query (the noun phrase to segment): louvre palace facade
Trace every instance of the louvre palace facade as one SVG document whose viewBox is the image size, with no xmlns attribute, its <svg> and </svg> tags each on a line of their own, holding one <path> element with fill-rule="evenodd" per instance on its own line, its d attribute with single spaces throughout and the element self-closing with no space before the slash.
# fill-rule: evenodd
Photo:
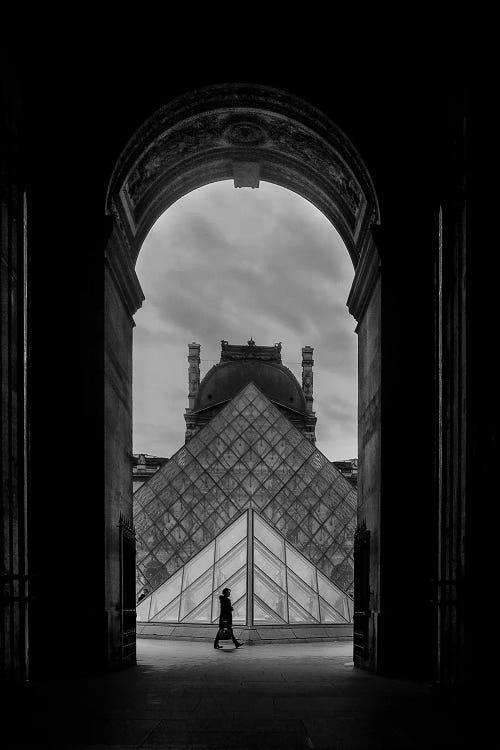
<svg viewBox="0 0 500 750">
<path fill-rule="evenodd" d="M 247 640 L 348 637 L 352 635 L 354 566 L 353 546 L 356 517 L 356 489 L 315 446 L 315 415 L 313 411 L 313 349 L 305 346 L 302 352 L 302 387 L 281 360 L 281 344 L 261 348 L 251 339 L 246 346 L 232 346 L 223 340 L 220 360 L 200 382 L 200 345 L 189 345 L 189 406 L 186 412 L 186 441 L 176 454 L 136 491 L 134 497 L 134 520 L 137 542 L 137 594 L 148 591 L 137 607 L 138 634 L 172 637 L 213 637 L 213 625 L 218 619 L 218 597 L 225 586 L 231 589 L 234 623 Z"/>
</svg>

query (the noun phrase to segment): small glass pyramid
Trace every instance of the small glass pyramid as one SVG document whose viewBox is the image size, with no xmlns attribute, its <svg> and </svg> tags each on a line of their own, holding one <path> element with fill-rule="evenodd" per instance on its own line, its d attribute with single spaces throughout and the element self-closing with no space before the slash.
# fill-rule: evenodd
<svg viewBox="0 0 500 750">
<path fill-rule="evenodd" d="M 325 577 L 255 511 L 247 510 L 175 574 L 139 603 L 137 610 L 137 619 L 144 622 L 199 623 L 216 623 L 219 616 L 219 597 L 223 588 L 230 587 L 234 624 L 318 624 L 352 622 L 352 599 Z"/>
<path fill-rule="evenodd" d="M 137 583 L 139 592 L 146 586 L 156 593 L 163 584 L 171 586 L 171 595 L 151 607 L 159 614 L 168 606 L 174 609 L 183 584 L 170 583 L 186 569 L 191 588 L 185 604 L 179 601 L 179 617 L 182 621 L 194 611 L 197 617 L 205 616 L 206 599 L 212 594 L 207 580 L 193 577 L 198 570 L 208 571 L 212 564 L 217 582 L 236 573 L 231 566 L 244 565 L 242 549 L 233 549 L 245 536 L 246 510 L 254 511 L 256 547 L 256 594 L 262 617 L 290 618 L 288 605 L 277 591 L 293 590 L 293 617 L 300 621 L 310 596 L 303 584 L 316 593 L 319 586 L 331 585 L 350 595 L 353 589 L 353 544 L 356 521 L 356 491 L 345 478 L 259 390 L 253 383 L 249 383 L 134 494 L 134 517 L 137 541 Z M 317 593 L 324 599 L 306 611 L 319 622 L 328 611 L 329 598 Z M 284 563 L 299 579 L 291 578 L 284 589 Z M 286 554 L 299 555 L 290 566 Z M 203 562 L 193 563 L 199 552 L 204 554 Z M 315 579 L 310 570 L 318 571 Z"/>
</svg>

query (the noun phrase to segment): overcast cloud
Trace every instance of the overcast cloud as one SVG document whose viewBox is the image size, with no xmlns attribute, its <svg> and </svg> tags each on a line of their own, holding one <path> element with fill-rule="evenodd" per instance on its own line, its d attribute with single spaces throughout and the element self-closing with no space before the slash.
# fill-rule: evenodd
<svg viewBox="0 0 500 750">
<path fill-rule="evenodd" d="M 339 234 L 317 209 L 291 191 L 263 182 L 258 190 L 234 188 L 229 180 L 195 190 L 168 209 L 154 225 L 139 255 L 137 271 L 146 299 L 135 317 L 134 342 L 134 451 L 170 457 L 184 443 L 184 411 L 187 406 L 187 344 L 193 340 L 201 344 L 201 377 L 220 358 L 220 339 L 236 344 L 246 343 L 251 336 L 260 346 L 282 341 L 282 359 L 301 382 L 301 348 L 306 345 L 314 346 L 314 406 L 317 418 L 317 446 L 332 461 L 357 456 L 357 344 L 354 319 L 347 313 L 346 302 L 354 274 L 351 261 Z"/>
</svg>

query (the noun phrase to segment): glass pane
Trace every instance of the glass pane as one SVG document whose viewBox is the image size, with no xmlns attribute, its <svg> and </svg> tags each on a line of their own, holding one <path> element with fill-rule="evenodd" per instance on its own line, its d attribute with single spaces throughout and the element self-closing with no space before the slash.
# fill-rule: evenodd
<svg viewBox="0 0 500 750">
<path fill-rule="evenodd" d="M 289 570 L 288 571 L 288 590 L 289 596 L 293 597 L 302 607 L 316 619 L 319 620 L 319 615 L 318 598 L 317 594 Z"/>
<path fill-rule="evenodd" d="M 261 458 L 269 452 L 270 448 L 269 444 L 261 436 L 255 443 L 253 447 L 256 452 Z M 255 425 L 257 429 L 259 428 Z"/>
<path fill-rule="evenodd" d="M 335 609 L 328 604 L 320 597 L 321 619 L 321 623 L 345 623 L 346 621 Z"/>
<path fill-rule="evenodd" d="M 227 448 L 220 458 L 221 462 L 227 469 L 231 469 L 238 460 L 237 456 L 230 450 Z"/>
<path fill-rule="evenodd" d="M 241 485 L 249 495 L 252 496 L 258 486 L 258 482 L 251 472 L 242 480 Z"/>
<path fill-rule="evenodd" d="M 324 600 L 347 619 L 349 619 L 349 614 L 346 601 L 347 596 L 322 574 L 318 570 L 318 579 L 319 593 Z"/>
<path fill-rule="evenodd" d="M 277 557 L 281 560 L 284 560 L 284 546 L 282 537 L 275 533 L 268 525 L 263 522 L 257 514 L 254 514 L 254 535 Z"/>
<path fill-rule="evenodd" d="M 213 568 L 210 568 L 200 579 L 187 589 L 183 591 L 182 595 L 180 613 L 180 619 L 182 620 L 203 601 L 206 597 L 210 595 L 212 588 L 213 572 Z"/>
<path fill-rule="evenodd" d="M 231 551 L 216 563 L 215 574 L 215 587 L 218 587 L 222 585 L 239 569 L 246 564 L 247 540 L 245 538 Z"/>
<path fill-rule="evenodd" d="M 249 383 L 245 389 L 244 393 L 246 397 L 252 400 L 253 399 L 258 395 L 258 391 L 256 386 L 252 383 Z"/>
<path fill-rule="evenodd" d="M 172 602 L 155 616 L 154 621 L 174 622 L 178 622 L 179 617 L 179 613 L 180 595 Z"/>
<path fill-rule="evenodd" d="M 271 581 L 267 579 L 255 567 L 254 572 L 254 591 L 259 597 L 265 603 L 284 620 L 287 621 L 287 610 L 286 593 L 277 586 Z"/>
<path fill-rule="evenodd" d="M 205 445 L 213 441 L 216 435 L 212 429 L 210 425 L 206 425 L 198 434 L 198 436 Z"/>
<path fill-rule="evenodd" d="M 271 469 L 263 462 L 260 462 L 255 468 L 253 473 L 259 482 L 265 482 L 269 477 L 271 473 Z"/>
<path fill-rule="evenodd" d="M 286 569 L 284 564 L 273 555 L 262 545 L 256 540 L 254 540 L 254 561 L 256 565 L 284 590 L 286 590 Z"/>
<path fill-rule="evenodd" d="M 254 624 L 283 624 L 283 622 L 277 615 L 267 608 L 260 604 L 256 597 L 254 597 Z"/>
<path fill-rule="evenodd" d="M 282 438 L 282 434 L 273 427 L 270 427 L 267 431 L 264 436 L 267 442 L 272 446 L 273 446 Z M 271 420 L 271 415 L 266 413 L 266 416 Z"/>
<path fill-rule="evenodd" d="M 289 610 L 289 623 L 317 623 L 317 621 L 307 612 L 295 602 L 294 603 L 290 598 L 288 602 Z"/>
<path fill-rule="evenodd" d="M 218 436 L 209 444 L 209 448 L 214 455 L 219 458 L 226 449 L 225 442 Z"/>
<path fill-rule="evenodd" d="M 237 601 L 234 606 L 233 615 L 233 624 L 246 624 L 246 595 Z"/>
<path fill-rule="evenodd" d="M 214 543 L 212 542 L 189 562 L 184 566 L 184 572 L 183 589 L 185 589 L 203 573 L 210 567 L 213 566 L 214 558 Z"/>
<path fill-rule="evenodd" d="M 194 611 L 190 612 L 183 622 L 198 623 L 211 623 L 211 597 L 209 597 L 199 605 Z"/>
<path fill-rule="evenodd" d="M 353 604 L 354 604 L 353 600 L 348 597 L 346 597 L 346 603 L 348 614 L 348 620 L 351 622 L 353 618 Z"/>
<path fill-rule="evenodd" d="M 265 410 L 268 408 L 268 407 L 262 395 L 258 393 L 257 394 L 257 395 L 253 397 L 253 403 L 260 411 Z"/>
<path fill-rule="evenodd" d="M 138 604 L 136 608 L 136 619 L 139 621 L 147 621 L 149 618 L 149 611 L 151 602 L 151 598 L 149 595 Z"/>
<path fill-rule="evenodd" d="M 274 470 L 282 460 L 282 458 L 276 449 L 272 449 L 265 457 L 264 460 L 265 464 L 270 468 L 268 469 Z"/>
<path fill-rule="evenodd" d="M 216 560 L 218 560 L 235 545 L 246 536 L 247 528 L 247 513 L 245 513 L 228 528 L 218 536 L 217 540 Z"/>
<path fill-rule="evenodd" d="M 287 456 L 286 460 L 290 467 L 297 471 L 304 462 L 304 458 L 297 449 L 296 449 Z"/>
<path fill-rule="evenodd" d="M 309 587 L 316 591 L 317 589 L 315 568 L 300 555 L 293 550 L 289 544 L 286 544 L 286 560 L 287 566 L 293 570 L 301 579 L 307 583 Z"/>
<path fill-rule="evenodd" d="M 327 461 L 324 455 L 320 451 L 316 449 L 313 456 L 311 458 L 311 463 L 315 469 L 320 470 L 325 466 Z"/>
<path fill-rule="evenodd" d="M 234 402 L 236 407 L 240 412 L 245 410 L 249 403 L 249 399 L 247 398 L 246 397 L 244 393 L 240 393 L 236 398 Z"/>
<path fill-rule="evenodd" d="M 163 609 L 176 597 L 180 594 L 182 577 L 182 568 L 170 578 L 155 591 L 151 596 L 151 607 L 149 615 L 149 619 L 154 619 L 157 613 Z"/>
</svg>

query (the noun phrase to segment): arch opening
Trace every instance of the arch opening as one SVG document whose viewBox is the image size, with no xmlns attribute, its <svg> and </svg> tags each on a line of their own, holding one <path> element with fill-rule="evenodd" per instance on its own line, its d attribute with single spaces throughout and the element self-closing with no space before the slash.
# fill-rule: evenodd
<svg viewBox="0 0 500 750">
<path fill-rule="evenodd" d="M 289 191 L 263 182 L 259 191 L 235 190 L 230 183 L 201 188 L 168 209 L 147 237 L 136 267 L 147 298 L 137 315 L 134 341 L 134 459 L 142 462 L 134 470 L 134 521 L 138 534 L 137 594 L 168 590 L 188 570 L 214 545 L 213 534 L 229 534 L 238 513 L 255 513 L 292 544 L 287 557 L 304 560 L 292 603 L 285 606 L 286 591 L 266 584 L 276 566 L 293 589 L 294 572 L 285 575 L 285 558 L 254 548 L 235 580 L 231 562 L 216 564 L 218 591 L 230 584 L 238 594 L 238 626 L 249 624 L 243 637 L 253 642 L 281 623 L 292 635 L 305 626 L 319 637 L 351 634 L 353 618 L 329 611 L 308 615 L 296 599 L 317 610 L 315 588 L 326 573 L 324 592 L 345 590 L 344 600 L 352 603 L 352 549 L 355 520 L 355 489 L 337 473 L 336 461 L 351 467 L 356 453 L 356 350 L 353 321 L 344 306 L 354 273 L 343 242 L 329 222 L 310 204 Z M 216 618 L 217 596 L 208 607 L 207 570 L 203 569 L 198 588 L 186 586 L 186 602 L 193 591 L 205 598 L 195 607 L 180 605 L 181 593 L 164 612 L 142 600 L 137 612 L 139 633 L 151 627 L 176 634 L 189 624 L 203 637 L 210 638 L 210 618 Z M 247 386 L 260 390 L 245 414 L 235 415 L 240 403 L 238 393 Z M 259 586 L 276 614 L 263 618 Z M 217 434 L 199 458 L 198 441 Z M 323 554 L 335 543 L 337 549 L 330 559 Z M 299 492 L 290 514 L 290 492 Z M 245 433 L 241 443 L 232 443 L 236 433 Z M 270 424 L 279 412 L 282 416 L 271 430 Z M 319 521 L 323 521 L 323 533 L 317 537 Z M 250 531 L 244 548 L 254 539 Z M 182 482 L 176 470 L 182 464 Z M 149 473 L 159 466 L 159 476 Z M 319 565 L 309 562 L 312 553 Z M 167 530 L 162 539 L 157 529 Z M 260 568 L 252 563 L 259 556 Z M 225 423 L 234 419 L 234 429 Z"/>
<path fill-rule="evenodd" d="M 215 86 L 186 94 L 155 113 L 134 135 L 122 153 L 110 181 L 105 210 L 115 220 L 106 252 L 106 288 L 107 312 L 105 336 L 106 352 L 106 499 L 110 520 L 133 514 L 130 467 L 123 457 L 132 453 L 132 317 L 144 299 L 134 268 L 143 241 L 157 218 L 179 198 L 201 186 L 231 178 L 236 187 L 257 187 L 261 181 L 277 184 L 299 194 L 318 208 L 337 229 L 350 255 L 356 273 L 347 304 L 358 322 L 360 378 L 358 383 L 359 403 L 359 465 L 366 484 L 360 487 L 358 526 L 362 527 L 377 512 L 380 451 L 380 305 L 379 262 L 370 227 L 380 221 L 377 200 L 370 176 L 348 138 L 319 111 L 285 92 L 262 86 L 232 84 Z M 108 612 L 123 599 L 116 570 L 121 565 L 118 544 L 108 557 Z M 111 651 L 123 653 L 123 616 L 110 623 Z M 363 644 L 355 652 L 361 661 L 374 660 Z M 366 622 L 363 639 L 374 625 Z M 373 590 L 378 582 L 370 581 Z"/>
<path fill-rule="evenodd" d="M 106 211 L 116 219 L 121 236 L 135 262 L 143 241 L 156 220 L 172 203 L 198 187 L 225 179 L 233 179 L 236 187 L 257 187 L 261 180 L 292 190 L 311 202 L 330 220 L 340 234 L 356 268 L 370 225 L 379 222 L 379 208 L 371 178 L 359 155 L 344 133 L 318 110 L 293 96 L 269 87 L 237 84 L 209 87 L 184 95 L 158 111 L 136 132 L 121 154 L 111 179 L 106 200 Z"/>
<path fill-rule="evenodd" d="M 300 383 L 302 378 L 301 349 L 306 345 L 314 349 L 314 409 L 323 415 L 316 427 L 318 446 L 327 455 L 339 461 L 356 455 L 356 345 L 353 320 L 345 306 L 354 273 L 344 243 L 329 221 L 308 202 L 288 190 L 263 182 L 259 190 L 235 190 L 229 181 L 200 188 L 174 204 L 161 216 L 147 237 L 135 268 L 147 299 L 135 316 L 134 343 L 134 452 L 168 456 L 176 451 L 186 428 L 183 413 L 188 404 L 187 354 L 189 341 L 201 345 L 201 381 L 191 408 L 197 413 L 207 413 L 232 396 L 250 379 L 263 387 L 270 397 L 293 415 L 306 411 L 306 400 Z M 251 336 L 259 346 L 282 342 L 281 364 L 272 361 L 273 351 L 266 353 L 267 361 L 248 361 L 244 378 L 235 355 L 228 352 L 221 364 L 221 339 L 244 345 Z M 327 425 L 336 414 L 338 436 L 333 438 Z"/>
</svg>

